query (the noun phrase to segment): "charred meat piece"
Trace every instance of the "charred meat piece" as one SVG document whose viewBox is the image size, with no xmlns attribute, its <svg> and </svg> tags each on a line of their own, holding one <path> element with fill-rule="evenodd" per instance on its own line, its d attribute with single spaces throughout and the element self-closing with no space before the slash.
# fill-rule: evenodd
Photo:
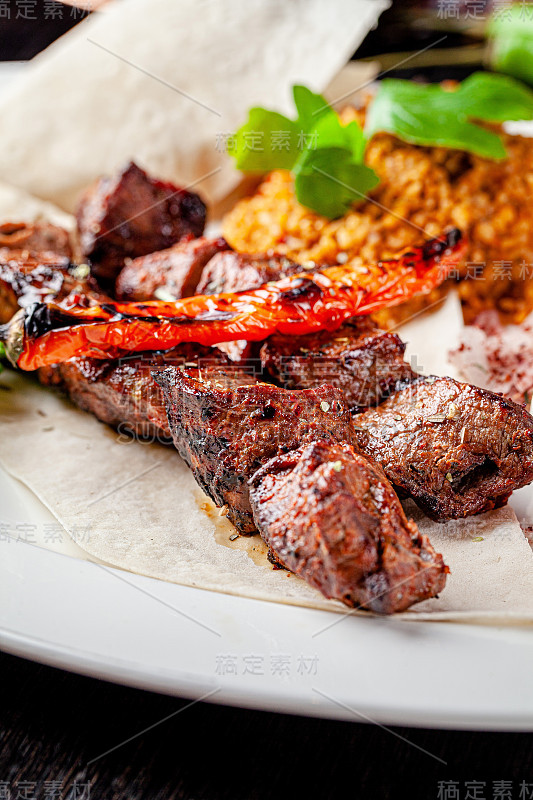
<svg viewBox="0 0 533 800">
<path fill-rule="evenodd" d="M 254 255 L 234 252 L 230 250 L 216 254 L 205 267 L 200 281 L 196 289 L 196 294 L 201 295 L 217 294 L 223 292 L 234 292 L 255 289 L 270 281 L 275 281 L 302 271 L 301 266 L 283 256 L 258 254 Z"/>
<path fill-rule="evenodd" d="M 358 444 L 363 452 L 381 464 L 388 478 L 399 491 L 412 497 L 428 516 L 439 522 L 480 513 L 504 505 L 512 491 L 533 481 L 533 418 L 523 407 L 496 394 L 449 378 L 428 377 L 417 380 L 394 394 L 377 408 L 358 415 L 356 419 Z"/>
<path fill-rule="evenodd" d="M 132 162 L 115 177 L 102 177 L 90 187 L 82 198 L 76 214 L 83 255 L 91 261 L 93 273 L 97 278 L 109 282 L 114 280 L 124 265 L 124 258 L 134 258 L 170 247 L 186 235 L 200 236 L 204 229 L 206 213 L 205 205 L 198 195 L 169 183 L 153 179 Z"/>
<path fill-rule="evenodd" d="M 61 227 L 46 223 L 38 223 L 32 224 L 8 222 L 0 225 L 0 250 L 4 249 L 20 251 L 27 251 L 32 254 L 41 253 L 51 253 L 72 258 L 72 250 L 69 233 Z"/>
<path fill-rule="evenodd" d="M 404 360 L 405 345 L 398 335 L 380 330 L 367 316 L 351 319 L 335 332 L 324 331 L 297 337 L 290 337 L 277 334 L 269 338 L 262 347 L 260 355 L 263 366 L 277 382 L 287 388 L 311 388 L 326 382 L 342 390 L 351 411 L 357 411 L 377 405 L 394 390 L 399 383 L 414 379 L 416 374 Z"/>
<path fill-rule="evenodd" d="M 287 454 L 278 456 L 265 464 L 251 479 L 250 499 L 257 528 L 280 563 L 303 578 L 327 597 L 342 601 L 347 606 L 365 608 L 381 614 L 403 611 L 414 603 L 434 596 L 444 589 L 447 571 L 441 555 L 435 552 L 427 538 L 419 532 L 415 523 L 407 519 L 398 498 L 380 466 L 354 451 L 350 445 L 320 441 L 305 445 Z"/>
<path fill-rule="evenodd" d="M 191 469 L 198 483 L 218 506 L 228 506 L 228 517 L 241 532 L 248 533 L 255 531 L 249 500 L 248 480 L 265 462 L 274 456 L 291 450 L 303 443 L 319 439 L 354 442 L 354 434 L 351 417 L 340 391 L 328 386 L 292 392 L 267 384 L 257 382 L 255 376 L 240 370 L 226 371 L 215 368 L 210 370 L 178 369 L 172 367 L 153 374 L 163 390 L 169 422 L 175 446 Z"/>
<path fill-rule="evenodd" d="M 183 344 L 170 351 L 145 353 L 108 361 L 88 358 L 75 359 L 38 370 L 39 378 L 42 383 L 59 389 L 68 395 L 78 407 L 93 414 L 100 420 L 116 428 L 123 434 L 160 441 L 170 441 L 171 437 L 161 390 L 152 377 L 151 371 L 169 365 L 182 366 L 186 364 L 198 366 L 217 364 L 220 370 L 228 363 L 224 355 L 217 350 L 194 344 Z"/>
<path fill-rule="evenodd" d="M 230 247 L 223 238 L 213 239 L 199 238 L 180 242 L 170 248 L 137 258 L 127 263 L 119 274 L 115 289 L 116 298 L 137 301 L 155 299 L 177 299 L 194 295 L 202 274 L 203 269 L 213 256 L 222 250 L 226 250 Z M 165 296 L 159 297 L 163 291 Z"/>
<path fill-rule="evenodd" d="M 0 253 L 0 323 L 7 323 L 20 308 L 26 308 L 34 303 L 54 299 L 60 300 L 70 295 L 79 294 L 84 296 L 87 301 L 104 302 L 109 299 L 98 288 L 94 280 L 89 275 L 87 266 L 71 264 L 68 257 L 49 253 L 30 255 L 27 251 L 3 250 Z"/>
</svg>

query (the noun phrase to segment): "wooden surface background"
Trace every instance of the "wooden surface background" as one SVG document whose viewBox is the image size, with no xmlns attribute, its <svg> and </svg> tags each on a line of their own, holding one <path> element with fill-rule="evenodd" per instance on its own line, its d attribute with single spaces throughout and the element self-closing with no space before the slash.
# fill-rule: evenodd
<svg viewBox="0 0 533 800">
<path fill-rule="evenodd" d="M 0 798 L 8 797 L 4 789 L 11 789 L 11 798 L 51 799 L 52 782 L 62 789 L 54 800 L 177 800 L 281 800 L 285 798 L 397 800 L 521 800 L 533 797 L 533 736 L 519 733 L 476 733 L 394 728 L 392 733 L 373 725 L 329 721 L 197 704 L 161 723 L 163 719 L 186 705 L 188 701 L 118 686 L 53 669 L 7 655 L 0 655 L 1 700 L 0 711 Z M 511 782 L 510 793 L 497 793 L 501 782 Z M 90 782 L 90 793 L 75 794 L 74 780 L 80 792 Z M 531 787 L 521 795 L 523 781 Z M 141 735 L 135 735 L 152 725 L 156 726 Z M 18 794 L 20 787 L 34 793 Z"/>
</svg>

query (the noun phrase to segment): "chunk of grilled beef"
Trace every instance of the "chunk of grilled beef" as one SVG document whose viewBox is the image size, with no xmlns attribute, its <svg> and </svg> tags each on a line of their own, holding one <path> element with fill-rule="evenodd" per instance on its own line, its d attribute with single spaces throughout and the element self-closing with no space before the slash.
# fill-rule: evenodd
<svg viewBox="0 0 533 800">
<path fill-rule="evenodd" d="M 124 258 L 134 258 L 170 247 L 186 235 L 200 236 L 204 228 L 207 208 L 198 195 L 169 183 L 152 178 L 131 161 L 117 176 L 99 178 L 82 197 L 76 215 L 83 255 L 90 260 L 93 273 L 97 278 L 106 282 L 113 282 L 124 265 Z"/>
<path fill-rule="evenodd" d="M 254 289 L 270 281 L 275 281 L 302 271 L 301 266 L 283 256 L 262 254 L 253 255 L 226 250 L 213 256 L 203 271 L 201 279 L 196 289 L 196 294 L 215 294 L 223 292 L 234 292 Z"/>
<path fill-rule="evenodd" d="M 169 422 L 175 446 L 191 469 L 198 483 L 218 506 L 228 506 L 228 517 L 241 532 L 249 533 L 255 530 L 249 499 L 248 480 L 262 464 L 274 456 L 291 450 L 303 443 L 319 439 L 354 442 L 354 434 L 351 416 L 340 391 L 329 386 L 299 391 L 290 391 L 256 381 L 256 377 L 241 370 L 223 371 L 218 368 L 207 370 L 169 368 L 154 372 L 154 377 L 163 390 Z"/>
<path fill-rule="evenodd" d="M 215 254 L 223 250 L 227 250 L 229 246 L 223 238 L 210 239 L 202 238 L 182 240 L 170 248 L 152 253 L 135 259 L 126 264 L 118 276 L 115 288 L 116 297 L 124 300 L 139 301 L 157 299 L 159 293 L 163 292 L 174 299 L 177 299 L 194 295 L 205 266 Z"/>
<path fill-rule="evenodd" d="M 20 251 L 27 251 L 31 254 L 44 253 L 56 254 L 71 259 L 73 255 L 69 232 L 61 227 L 46 223 L 36 223 L 32 224 L 21 222 L 8 222 L 0 225 L 0 251 L 4 249 Z"/>
<path fill-rule="evenodd" d="M 480 513 L 504 505 L 512 491 L 533 481 L 533 418 L 523 407 L 496 394 L 449 378 L 420 378 L 395 393 L 376 408 L 357 415 L 357 438 L 361 451 L 381 464 L 388 478 L 399 491 L 412 497 L 427 515 L 439 522 Z"/>
<path fill-rule="evenodd" d="M 319 441 L 304 445 L 289 453 L 278 456 L 266 463 L 251 479 L 250 499 L 257 528 L 279 562 L 304 579 L 328 598 L 336 599 L 351 607 L 361 607 L 382 614 L 403 611 L 414 603 L 434 596 L 444 589 L 447 571 L 441 555 L 436 553 L 427 538 L 419 532 L 415 523 L 407 520 L 399 500 L 381 467 L 355 451 L 350 445 Z"/>
<path fill-rule="evenodd" d="M 222 370 L 229 362 L 219 350 L 191 343 L 185 343 L 169 351 L 137 354 L 114 360 L 102 360 L 87 358 L 79 358 L 38 370 L 41 383 L 60 389 L 80 408 L 93 414 L 100 420 L 118 429 L 120 433 L 163 442 L 172 440 L 161 390 L 152 377 L 151 370 L 171 365 L 178 367 L 183 365 L 208 366 L 215 364 Z"/>
<path fill-rule="evenodd" d="M 287 388 L 311 388 L 326 382 L 342 390 L 349 407 L 353 412 L 377 405 L 401 383 L 415 378 L 416 374 L 404 359 L 405 345 L 397 335 L 379 329 L 375 323 L 366 316 L 353 318 L 333 333 L 324 330 L 316 333 L 296 337 L 280 335 L 271 336 L 261 348 L 260 355 L 263 366 L 278 383 Z"/>
<path fill-rule="evenodd" d="M 84 296 L 88 303 L 92 300 L 101 302 L 109 299 L 98 287 L 95 281 L 89 276 L 86 265 L 77 266 L 71 263 L 68 257 L 51 253 L 29 254 L 26 250 L 21 251 L 0 249 L 0 323 L 7 323 L 18 309 L 35 303 L 53 299 L 60 300 L 72 294 L 79 294 Z"/>
<path fill-rule="evenodd" d="M 165 294 L 177 299 L 194 295 L 204 272 L 204 267 L 222 251 L 229 250 L 229 246 L 223 238 L 210 239 L 202 237 L 195 239 L 188 238 L 170 248 L 138 258 L 125 265 L 118 277 L 115 288 L 115 294 L 119 299 L 140 301 L 158 298 L 158 290 L 163 290 Z M 258 355 L 258 343 L 249 343 L 243 340 L 222 343 L 218 346 L 235 363 Z"/>
</svg>

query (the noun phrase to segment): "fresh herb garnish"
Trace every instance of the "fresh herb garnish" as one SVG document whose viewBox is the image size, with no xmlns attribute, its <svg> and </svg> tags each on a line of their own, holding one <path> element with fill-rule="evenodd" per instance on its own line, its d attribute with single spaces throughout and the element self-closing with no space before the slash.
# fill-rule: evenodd
<svg viewBox="0 0 533 800">
<path fill-rule="evenodd" d="M 533 5 L 521 3 L 509 7 L 503 12 L 494 16 L 489 23 L 487 31 L 490 43 L 490 61 L 492 68 L 499 72 L 505 73 L 533 85 Z"/>
<path fill-rule="evenodd" d="M 366 141 L 362 129 L 355 120 L 343 127 L 338 116 L 323 97 L 302 86 L 294 86 L 293 95 L 298 117 L 292 120 L 276 112 L 257 107 L 250 110 L 248 121 L 238 130 L 228 148 L 239 169 L 248 172 L 266 172 L 276 169 L 292 170 L 295 177 L 295 192 L 299 202 L 318 213 L 331 218 L 341 216 L 356 203 L 364 200 L 367 192 L 379 183 L 375 172 L 363 163 Z"/>
<path fill-rule="evenodd" d="M 307 152 L 303 158 L 297 162 L 294 168 L 294 180 L 295 192 L 299 202 L 322 215 L 333 219 L 343 215 L 356 203 L 365 199 L 368 192 L 379 184 L 379 180 L 375 172 L 363 164 L 355 162 L 348 150 L 336 147 L 330 147 Z"/>
<path fill-rule="evenodd" d="M 302 86 L 292 88 L 298 117 L 290 119 L 276 112 L 257 107 L 250 109 L 248 121 L 233 136 L 228 148 L 240 171 L 265 173 L 277 169 L 291 170 L 294 176 L 295 193 L 299 202 L 321 215 L 332 218 L 341 216 L 360 201 L 380 182 L 376 173 L 364 163 L 367 142 L 375 133 L 388 132 L 409 143 L 427 146 L 439 146 L 467 151 L 491 159 L 505 159 L 506 152 L 501 136 L 477 123 L 533 118 L 533 91 L 508 76 L 479 72 L 470 76 L 456 88 L 445 90 L 439 85 L 423 85 L 411 81 L 388 79 L 382 81 L 369 107 L 364 132 L 355 120 L 343 126 L 337 114 L 321 96 Z"/>
<path fill-rule="evenodd" d="M 468 151 L 487 158 L 503 159 L 506 153 L 501 137 L 496 133 L 480 126 L 471 120 L 491 122 L 533 118 L 533 93 L 526 87 L 507 76 L 478 72 L 470 76 L 455 89 L 448 91 L 437 85 L 421 85 L 410 81 L 387 79 L 381 82 L 380 87 L 369 108 L 365 129 L 368 138 L 381 131 L 386 131 L 409 143 L 428 146 L 440 146 Z"/>
<path fill-rule="evenodd" d="M 1 362 L 6 356 L 5 346 L 1 341 L 0 344 L 0 373 L 2 372 L 3 368 L 3 366 Z"/>
</svg>

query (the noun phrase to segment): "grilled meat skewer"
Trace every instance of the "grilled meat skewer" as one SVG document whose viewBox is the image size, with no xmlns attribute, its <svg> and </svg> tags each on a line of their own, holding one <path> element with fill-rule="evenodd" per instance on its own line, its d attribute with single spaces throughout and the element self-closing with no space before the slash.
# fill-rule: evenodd
<svg viewBox="0 0 533 800">
<path fill-rule="evenodd" d="M 198 195 L 169 183 L 152 178 L 131 161 L 121 172 L 112 177 L 102 177 L 89 187 L 81 199 L 76 214 L 83 256 L 90 262 L 93 274 L 108 285 L 112 285 L 123 266 L 126 258 L 135 258 L 170 247 L 187 235 L 200 236 L 205 226 L 206 206 Z"/>
<path fill-rule="evenodd" d="M 229 519 L 243 534 L 255 531 L 249 500 L 248 480 L 263 463 L 279 453 L 290 451 L 303 443 L 321 439 L 344 442 L 355 442 L 355 437 L 350 414 L 341 392 L 328 385 L 308 390 L 290 391 L 257 381 L 257 377 L 238 368 L 222 369 L 218 365 L 200 369 L 168 367 L 162 370 L 154 369 L 153 375 L 163 392 L 170 427 L 176 448 L 191 469 L 198 483 L 219 507 L 227 506 Z"/>
<path fill-rule="evenodd" d="M 169 388 L 169 371 L 190 385 L 208 385 L 211 398 L 189 403 L 189 414 L 180 413 L 179 424 L 184 430 L 188 420 L 191 428 L 179 441 L 180 450 L 192 467 L 198 480 L 217 500 L 230 502 L 229 516 L 244 529 L 255 529 L 249 502 L 247 478 L 268 457 L 321 437 L 323 450 L 336 435 L 341 440 L 354 441 L 355 437 L 350 415 L 340 391 L 331 387 L 293 392 L 257 382 L 256 377 L 231 366 L 221 352 L 186 342 L 169 352 L 142 354 L 116 361 L 81 358 L 39 369 L 41 382 L 65 389 L 77 405 L 116 427 L 127 425 L 136 435 L 166 437 L 172 432 L 162 412 L 159 386 L 151 380 L 150 369 L 157 368 L 159 382 Z M 397 578 L 377 557 L 382 537 L 370 529 L 366 519 L 358 518 L 354 541 L 337 549 L 340 556 L 346 550 L 353 574 L 347 574 L 338 561 L 324 566 L 324 592 L 351 605 L 356 603 L 386 614 L 430 595 L 415 592 L 390 594 L 388 585 Z M 90 303 L 92 287 L 86 274 L 75 273 L 68 259 L 40 257 L 29 261 L 15 252 L 0 272 L 5 316 L 39 292 L 43 296 L 63 296 L 84 290 Z M 390 510 L 389 517 L 411 529 L 413 525 L 398 517 L 399 504 L 390 488 L 390 498 L 398 507 Z M 402 576 L 419 568 L 409 552 Z M 369 540 L 363 550 L 374 549 L 375 561 L 363 557 L 361 541 L 366 535 Z M 433 593 L 443 587 L 445 573 L 441 558 L 438 567 L 439 579 Z M 351 452 L 360 470 L 365 471 L 364 460 Z M 366 472 L 373 480 L 379 468 L 369 466 Z M 348 497 L 348 505 L 358 502 L 353 492 Z M 367 594 L 362 593 L 358 585 L 366 580 Z M 273 506 L 263 499 L 261 508 L 266 511 Z M 379 479 L 379 491 L 383 493 L 385 479 Z M 372 587 L 379 589 L 378 596 L 372 596 Z M 188 405 L 185 391 L 181 401 Z M 197 364 L 199 369 L 191 369 L 191 363 Z M 304 566 L 301 573 L 309 579 Z M 190 367 L 179 370 L 177 364 Z M 317 585 L 317 574 L 311 583 Z M 218 473 L 209 476 L 209 469 Z M 202 358 L 210 363 L 202 365 Z"/>
<path fill-rule="evenodd" d="M 261 535 L 279 561 L 328 597 L 340 600 L 347 606 L 366 608 L 381 614 L 403 611 L 416 602 L 435 596 L 444 588 L 447 570 L 440 555 L 435 552 L 427 538 L 420 533 L 413 521 L 408 521 L 399 500 L 381 468 L 355 451 L 351 445 L 317 441 L 276 457 L 264 465 L 251 479 L 250 499 L 256 524 Z"/>
<path fill-rule="evenodd" d="M 351 412 L 357 412 L 369 407 L 374 407 L 393 392 L 396 386 L 416 378 L 416 374 L 404 359 L 405 345 L 398 335 L 380 330 L 372 320 L 364 316 L 351 319 L 333 333 L 322 331 L 297 338 L 279 335 L 272 336 L 261 346 L 260 355 L 262 365 L 276 382 L 287 388 L 312 388 L 324 383 L 328 383 L 342 390 Z"/>
<path fill-rule="evenodd" d="M 440 558 L 422 542 L 416 528 L 406 521 L 397 498 L 381 470 L 353 447 L 357 440 L 366 451 L 365 430 L 355 432 L 342 392 L 330 386 L 290 391 L 257 382 L 257 375 L 236 371 L 220 353 L 213 364 L 213 349 L 183 344 L 170 353 L 153 353 L 113 362 L 78 358 L 41 372 L 41 379 L 64 387 L 77 404 L 115 426 L 125 422 L 136 435 L 168 437 L 170 433 L 201 484 L 219 504 L 229 505 L 229 517 L 246 533 L 258 527 L 279 558 L 327 594 L 351 605 L 361 605 L 385 613 L 402 609 L 441 590 L 446 574 Z M 349 393 L 351 407 L 357 410 L 368 403 L 363 394 L 373 382 L 377 383 L 370 402 L 380 402 L 396 385 L 398 378 L 412 380 L 415 374 L 403 361 L 402 341 L 360 319 L 344 326 L 340 335 L 312 334 L 299 341 L 299 360 L 288 377 L 282 372 L 283 356 L 289 357 L 287 338 L 276 336 L 263 346 L 262 361 L 281 381 L 302 387 L 324 379 L 323 363 L 338 373 L 327 377 Z M 155 362 L 158 381 L 168 402 L 169 372 L 178 378 L 172 384 L 183 388 L 166 423 L 161 411 L 161 389 L 150 381 L 149 370 Z M 335 505 L 346 546 L 336 550 L 331 539 L 330 516 Z M 286 490 L 285 531 L 282 535 L 279 500 Z M 44 285 L 47 295 L 61 290 L 69 294 L 70 284 L 61 280 L 59 287 Z M 334 470 L 329 457 L 344 442 Z M 189 365 L 212 356 L 209 364 L 199 370 Z M 334 425 L 323 418 L 332 410 L 340 414 Z M 259 466 L 252 490 L 254 520 L 248 481 Z M 297 537 L 303 548 L 292 550 L 293 562 L 286 556 Z M 264 466 L 273 456 L 277 466 L 271 473 Z M 511 483 L 520 479 L 519 470 L 509 472 Z M 269 502 L 267 495 L 274 485 L 280 489 Z M 297 497 L 302 504 L 297 514 L 293 507 Z M 394 588 L 398 582 L 407 587 L 404 593 Z M 335 477 L 338 466 L 344 473 L 342 480 Z M 361 384 L 356 390 L 352 384 L 357 376 Z M 465 504 L 464 513 L 475 513 Z"/>
<path fill-rule="evenodd" d="M 126 264 L 118 276 L 115 287 L 115 296 L 120 300 L 137 301 L 159 299 L 162 292 L 171 297 L 177 299 L 194 295 L 204 272 L 204 267 L 213 260 L 214 255 L 230 247 L 223 238 L 211 239 L 210 238 L 185 239 L 170 248 L 152 253 L 135 259 Z"/>
<path fill-rule="evenodd" d="M 75 359 L 38 370 L 38 376 L 41 383 L 62 391 L 81 409 L 91 413 L 101 421 L 110 425 L 126 435 L 168 443 L 172 441 L 161 390 L 152 377 L 151 370 L 155 367 L 193 365 L 197 366 L 217 364 L 219 369 L 231 368 L 231 362 L 220 350 L 190 343 L 186 343 L 168 351 L 144 353 L 113 360 L 102 360 L 85 358 Z"/>
<path fill-rule="evenodd" d="M 358 445 L 364 453 L 382 465 L 387 477 L 400 492 L 413 498 L 427 515 L 439 522 L 480 513 L 503 505 L 513 491 L 533 481 L 533 418 L 523 407 L 492 392 L 447 378 L 422 377 L 396 392 L 379 406 L 356 416 Z"/>
</svg>

